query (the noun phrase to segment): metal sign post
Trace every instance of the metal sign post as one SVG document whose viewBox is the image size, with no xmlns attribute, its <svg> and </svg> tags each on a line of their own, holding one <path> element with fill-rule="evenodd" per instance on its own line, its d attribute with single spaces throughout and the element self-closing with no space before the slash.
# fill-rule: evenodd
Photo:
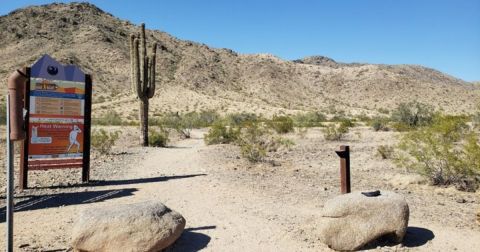
<svg viewBox="0 0 480 252">
<path fill-rule="evenodd" d="M 10 98 L 7 93 L 6 112 L 6 142 L 7 146 L 6 153 L 7 180 L 7 191 L 6 220 L 7 224 L 6 241 L 6 252 L 13 252 L 13 221 L 14 193 L 14 167 L 13 158 L 14 160 L 13 151 L 13 143 L 10 138 Z"/>
</svg>

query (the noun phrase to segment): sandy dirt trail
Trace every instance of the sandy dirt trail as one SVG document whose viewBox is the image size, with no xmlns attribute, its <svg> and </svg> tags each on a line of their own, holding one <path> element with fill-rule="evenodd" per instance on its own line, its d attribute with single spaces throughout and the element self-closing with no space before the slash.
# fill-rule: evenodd
<svg viewBox="0 0 480 252">
<path fill-rule="evenodd" d="M 309 186 L 299 183 L 294 191 L 276 191 L 267 185 L 272 181 L 276 184 L 283 184 L 282 180 L 271 180 L 267 176 L 264 189 L 259 176 L 231 169 L 222 157 L 217 157 L 215 149 L 204 144 L 203 138 L 204 130 L 194 130 L 191 139 L 181 140 L 169 148 L 153 148 L 141 149 L 138 162 L 129 161 L 123 168 L 125 173 L 107 180 L 104 184 L 78 188 L 70 192 L 64 188 L 55 193 L 50 192 L 38 200 L 46 203 L 31 201 L 29 211 L 19 211 L 15 213 L 15 248 L 19 251 L 63 251 L 70 250 L 70 233 L 77 213 L 86 208 L 155 200 L 162 202 L 183 215 L 187 221 L 186 229 L 180 239 L 167 251 L 332 251 L 318 241 L 315 224 L 320 214 L 323 201 L 312 197 L 299 197 L 298 190 L 308 186 L 307 194 L 312 194 Z M 381 251 L 411 250 L 430 251 L 469 251 L 480 246 L 480 233 L 474 230 L 441 225 L 424 221 L 413 214 L 411 219 L 404 246 L 380 247 Z M 4 238 L 5 223 L 0 221 L 0 247 L 4 246 Z M 47 203 L 52 194 L 58 199 Z M 58 206 L 55 202 L 66 202 Z M 225 148 L 225 146 L 217 146 L 214 148 Z"/>
<path fill-rule="evenodd" d="M 260 197 L 242 188 L 233 188 L 224 182 L 210 170 L 206 164 L 210 160 L 202 160 L 202 155 L 198 155 L 205 147 L 201 132 L 194 132 L 193 138 L 179 142 L 176 147 L 165 149 L 160 149 L 147 158 L 137 171 L 136 177 L 153 177 L 159 174 L 167 179 L 165 183 L 149 183 L 138 185 L 138 191 L 135 195 L 135 201 L 156 199 L 183 214 L 187 221 L 187 230 L 176 244 L 169 250 L 176 251 L 196 251 L 203 248 L 207 250 L 216 251 L 287 251 L 309 250 L 304 245 L 291 239 L 282 226 L 262 217 L 256 213 L 264 211 L 283 212 L 277 205 L 271 205 Z"/>
</svg>

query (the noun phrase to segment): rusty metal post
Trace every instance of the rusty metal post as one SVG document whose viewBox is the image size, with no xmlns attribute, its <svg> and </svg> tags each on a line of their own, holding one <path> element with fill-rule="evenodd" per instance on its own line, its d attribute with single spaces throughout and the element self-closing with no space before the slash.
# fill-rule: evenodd
<svg viewBox="0 0 480 252">
<path fill-rule="evenodd" d="M 342 194 L 349 193 L 351 192 L 350 175 L 350 159 L 349 146 L 341 145 L 339 151 L 335 151 L 340 158 L 340 167 L 341 187 L 341 192 Z"/>
<path fill-rule="evenodd" d="M 10 121 L 10 139 L 13 141 L 24 140 L 25 138 L 24 120 L 23 116 L 24 102 L 24 92 L 27 78 L 26 69 L 14 71 L 8 78 L 8 92 L 10 99 L 9 105 Z"/>
<path fill-rule="evenodd" d="M 14 200 L 14 153 L 13 149 L 14 145 L 10 135 L 11 131 L 10 94 L 7 94 L 6 113 L 6 139 L 7 145 L 6 154 L 7 178 L 6 213 L 6 222 L 7 226 L 6 237 L 6 252 L 13 252 L 13 228 Z"/>
</svg>

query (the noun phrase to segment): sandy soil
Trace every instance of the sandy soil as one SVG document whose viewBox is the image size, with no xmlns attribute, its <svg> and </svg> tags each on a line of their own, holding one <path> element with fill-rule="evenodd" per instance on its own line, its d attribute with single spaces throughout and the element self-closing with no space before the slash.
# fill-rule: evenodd
<svg viewBox="0 0 480 252">
<path fill-rule="evenodd" d="M 135 148 L 134 129 L 123 128 L 124 136 L 114 150 L 114 155 L 95 158 L 92 167 L 92 183 L 86 187 L 79 184 L 79 170 L 62 170 L 31 173 L 31 184 L 34 188 L 17 194 L 15 221 L 15 248 L 19 251 L 70 251 L 69 243 L 72 224 L 80 210 L 103 205 L 112 205 L 150 200 L 158 200 L 183 214 L 187 221 L 186 229 L 181 238 L 167 251 L 330 251 L 327 247 L 319 242 L 316 223 L 325 200 L 339 194 L 338 182 L 338 159 L 333 151 L 338 148 L 339 142 L 325 142 L 319 129 L 311 129 L 304 137 L 294 134 L 286 136 L 297 142 L 293 148 L 269 154 L 269 162 L 252 165 L 238 156 L 238 151 L 235 146 L 227 145 L 205 146 L 202 137 L 206 130 L 194 130 L 192 139 L 175 141 L 170 148 Z M 406 197 L 411 209 L 410 225 L 404 244 L 376 243 L 369 249 L 385 251 L 411 250 L 426 251 L 469 251 L 480 246 L 480 228 L 475 222 L 475 212 L 480 206 L 479 194 L 460 192 L 452 188 L 438 188 L 420 184 L 416 177 L 395 168 L 389 160 L 383 160 L 375 156 L 377 146 L 383 144 L 394 144 L 394 132 L 373 132 L 365 127 L 357 127 L 349 134 L 346 143 L 352 147 L 352 190 L 385 189 L 397 191 Z M 4 192 L 0 196 L 0 236 L 5 238 Z M 4 174 L 2 174 L 0 187 L 4 185 Z M 5 246 L 4 239 L 0 239 L 0 247 Z"/>
</svg>

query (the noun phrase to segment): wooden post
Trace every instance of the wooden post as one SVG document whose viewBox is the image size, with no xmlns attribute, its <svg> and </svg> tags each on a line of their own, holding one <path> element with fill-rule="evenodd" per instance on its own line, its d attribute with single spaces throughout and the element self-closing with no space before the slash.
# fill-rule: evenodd
<svg viewBox="0 0 480 252">
<path fill-rule="evenodd" d="M 26 72 L 27 78 L 25 88 L 24 102 L 25 106 L 23 107 L 28 111 L 25 115 L 24 122 L 25 132 L 26 137 L 22 142 L 22 146 L 20 154 L 20 159 L 19 186 L 20 190 L 28 189 L 28 149 L 30 134 L 29 130 L 30 96 L 30 86 L 31 68 L 27 67 Z"/>
<path fill-rule="evenodd" d="M 351 192 L 350 175 L 350 159 L 349 146 L 341 145 L 339 151 L 335 151 L 340 158 L 340 168 L 341 188 L 341 192 L 342 194 L 349 193 Z"/>
<path fill-rule="evenodd" d="M 89 182 L 90 172 L 90 147 L 91 125 L 91 112 L 92 90 L 92 80 L 90 75 L 86 74 L 85 77 L 85 100 L 84 123 L 84 141 L 82 169 L 82 182 L 87 183 Z"/>
</svg>

